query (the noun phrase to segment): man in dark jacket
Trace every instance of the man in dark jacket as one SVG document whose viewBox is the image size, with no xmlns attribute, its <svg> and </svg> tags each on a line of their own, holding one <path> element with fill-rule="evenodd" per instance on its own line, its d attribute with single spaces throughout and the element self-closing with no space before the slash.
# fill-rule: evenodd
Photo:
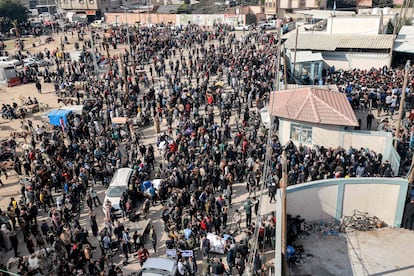
<svg viewBox="0 0 414 276">
<path fill-rule="evenodd" d="M 409 203 L 406 204 L 404 214 L 403 222 L 403 226 L 405 229 L 414 230 L 414 198 L 411 198 Z"/>
</svg>

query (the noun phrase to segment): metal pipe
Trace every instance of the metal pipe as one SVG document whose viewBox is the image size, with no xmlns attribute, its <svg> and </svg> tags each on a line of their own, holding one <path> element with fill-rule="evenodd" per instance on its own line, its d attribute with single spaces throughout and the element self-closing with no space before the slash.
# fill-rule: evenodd
<svg viewBox="0 0 414 276">
<path fill-rule="evenodd" d="M 410 60 L 407 60 L 407 62 L 405 66 L 405 71 L 403 84 L 401 98 L 400 97 L 399 110 L 397 123 L 396 130 L 396 135 L 395 139 L 394 144 L 395 149 L 397 149 L 399 138 L 399 134 L 401 127 L 401 119 L 404 115 L 405 117 L 405 107 L 404 109 L 405 103 L 405 97 L 409 73 L 411 67 L 410 64 Z"/>
<path fill-rule="evenodd" d="M 287 160 L 287 157 L 285 149 L 282 153 L 282 185 L 279 185 L 281 190 L 282 210 L 281 209 L 282 217 L 282 241 L 281 245 L 282 259 L 282 272 L 283 276 L 288 274 L 287 259 L 287 219 L 286 188 L 288 184 Z"/>
<path fill-rule="evenodd" d="M 296 64 L 297 52 L 298 36 L 299 33 L 298 26 L 296 28 L 295 45 L 295 49 L 294 47 L 295 52 L 294 54 L 293 71 L 293 79 L 295 82 L 296 83 L 295 79 L 296 73 Z"/>
</svg>

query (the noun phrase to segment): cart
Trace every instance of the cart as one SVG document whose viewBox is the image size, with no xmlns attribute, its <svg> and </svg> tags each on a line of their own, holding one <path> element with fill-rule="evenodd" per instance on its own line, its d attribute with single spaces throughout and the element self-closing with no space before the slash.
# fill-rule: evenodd
<svg viewBox="0 0 414 276">
<path fill-rule="evenodd" d="M 40 111 L 39 104 L 33 104 L 31 105 L 27 105 L 26 108 L 30 113 L 35 113 Z"/>
</svg>

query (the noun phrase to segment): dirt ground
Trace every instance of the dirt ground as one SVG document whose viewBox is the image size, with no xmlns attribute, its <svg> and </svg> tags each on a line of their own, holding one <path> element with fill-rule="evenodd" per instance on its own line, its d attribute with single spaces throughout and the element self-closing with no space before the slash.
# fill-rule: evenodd
<svg viewBox="0 0 414 276">
<path fill-rule="evenodd" d="M 311 275 L 320 276 L 341 275 L 345 276 L 350 275 L 414 275 L 414 266 L 411 256 L 414 249 L 413 238 L 413 232 L 408 230 L 400 229 L 383 228 L 374 231 L 362 232 L 355 232 L 344 234 L 337 236 L 310 236 L 303 240 L 302 243 L 305 249 L 305 254 L 311 254 L 314 256 L 307 259 L 291 271 L 291 275 Z"/>
</svg>

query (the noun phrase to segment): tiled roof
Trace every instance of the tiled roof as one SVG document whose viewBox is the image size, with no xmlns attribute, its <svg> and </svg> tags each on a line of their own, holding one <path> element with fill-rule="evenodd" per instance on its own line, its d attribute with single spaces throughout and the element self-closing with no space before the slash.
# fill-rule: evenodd
<svg viewBox="0 0 414 276">
<path fill-rule="evenodd" d="M 318 124 L 353 126 L 358 126 L 358 122 L 354 112 L 345 94 L 315 87 L 309 87 L 297 89 L 280 91 L 271 93 L 270 100 L 270 106 L 269 110 L 271 115 L 298 121 L 307 122 Z"/>
<path fill-rule="evenodd" d="M 362 49 L 391 49 L 394 40 L 392 35 L 368 35 L 346 34 L 338 34 L 332 35 L 328 34 L 308 33 L 299 33 L 297 41 L 297 50 L 311 50 L 334 51 L 339 48 Z M 285 48 L 290 49 L 295 49 L 296 39 L 295 34 L 293 31 L 284 44 Z"/>
</svg>

